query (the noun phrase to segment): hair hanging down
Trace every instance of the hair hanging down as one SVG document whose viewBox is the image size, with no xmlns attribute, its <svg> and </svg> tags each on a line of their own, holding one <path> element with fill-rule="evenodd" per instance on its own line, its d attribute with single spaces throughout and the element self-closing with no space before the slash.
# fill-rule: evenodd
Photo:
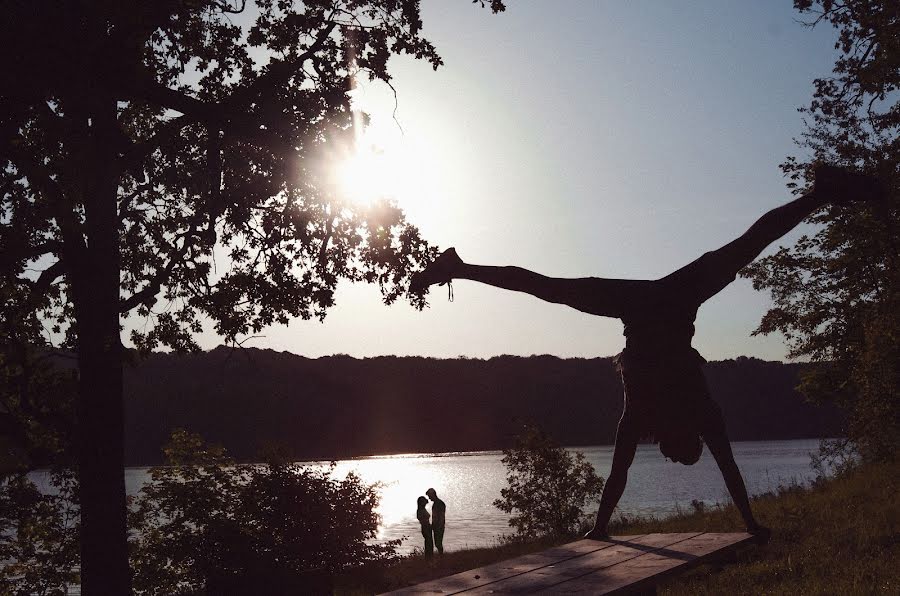
<svg viewBox="0 0 900 596">
<path fill-rule="evenodd" d="M 703 450 L 703 441 L 698 433 L 689 431 L 667 433 L 664 437 L 659 437 L 659 448 L 662 454 L 674 462 L 681 463 L 685 465 L 692 465 L 699 460 Z"/>
</svg>

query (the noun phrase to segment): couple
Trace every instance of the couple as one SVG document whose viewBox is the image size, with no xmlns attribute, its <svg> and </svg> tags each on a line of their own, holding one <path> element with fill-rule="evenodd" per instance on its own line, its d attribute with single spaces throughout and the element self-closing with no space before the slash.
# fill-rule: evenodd
<svg viewBox="0 0 900 596">
<path fill-rule="evenodd" d="M 758 523 L 752 514 L 744 482 L 733 456 L 722 413 L 710 394 L 703 372 L 704 359 L 691 345 L 697 311 L 702 304 L 730 284 L 741 269 L 750 263 L 771 243 L 784 235 L 815 211 L 829 204 L 846 205 L 855 200 L 880 198 L 882 191 L 875 179 L 831 166 L 818 166 L 812 191 L 763 215 L 742 236 L 658 280 L 628 280 L 593 278 L 567 279 L 551 278 L 517 267 L 478 266 L 463 262 L 451 247 L 412 279 L 411 292 L 424 292 L 430 286 L 462 278 L 513 291 L 524 292 L 551 303 L 563 304 L 589 314 L 623 320 L 626 347 L 615 361 L 624 386 L 625 408 L 618 425 L 611 471 L 604 487 L 595 525 L 586 538 L 607 539 L 609 520 L 624 490 L 639 440 L 652 439 L 665 457 L 688 466 L 698 461 L 705 443 L 719 467 L 733 501 L 744 520 L 748 532 L 765 542 L 770 531 Z"/>
<path fill-rule="evenodd" d="M 443 538 L 445 526 L 445 522 L 446 504 L 440 499 L 439 499 L 434 488 L 429 488 L 425 493 L 433 503 L 432 508 L 432 513 L 433 519 L 430 520 L 430 517 L 426 507 L 428 500 L 423 496 L 418 497 L 417 503 L 418 507 L 417 512 L 417 517 L 420 523 L 422 534 L 425 540 L 424 553 L 426 557 L 432 557 L 435 546 L 439 554 L 443 554 Z"/>
</svg>

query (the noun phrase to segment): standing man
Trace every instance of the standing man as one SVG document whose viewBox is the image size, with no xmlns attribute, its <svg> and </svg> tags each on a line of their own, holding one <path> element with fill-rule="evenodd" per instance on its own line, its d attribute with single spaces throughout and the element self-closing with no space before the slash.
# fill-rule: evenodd
<svg viewBox="0 0 900 596">
<path fill-rule="evenodd" d="M 443 554 L 443 538 L 445 527 L 445 517 L 446 507 L 445 502 L 438 498 L 434 488 L 429 488 L 425 493 L 433 503 L 432 508 L 432 525 L 434 544 L 439 554 Z"/>
</svg>

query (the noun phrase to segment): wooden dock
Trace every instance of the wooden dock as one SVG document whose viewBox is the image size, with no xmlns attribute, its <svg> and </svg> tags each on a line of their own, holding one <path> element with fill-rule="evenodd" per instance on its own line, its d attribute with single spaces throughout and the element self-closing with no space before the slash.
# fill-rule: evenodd
<svg viewBox="0 0 900 596">
<path fill-rule="evenodd" d="M 726 555 L 741 545 L 751 542 L 754 537 L 746 533 L 658 533 L 645 535 L 612 537 L 607 541 L 582 540 L 395 591 L 389 594 L 511 594 L 530 593 L 553 594 L 621 594 L 639 592 L 653 593 L 655 585 L 665 578 L 694 566 Z"/>
</svg>

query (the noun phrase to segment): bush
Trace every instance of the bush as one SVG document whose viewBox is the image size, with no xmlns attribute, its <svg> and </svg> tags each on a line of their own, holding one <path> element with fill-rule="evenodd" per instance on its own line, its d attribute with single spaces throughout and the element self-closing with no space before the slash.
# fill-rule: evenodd
<svg viewBox="0 0 900 596">
<path fill-rule="evenodd" d="M 379 500 L 377 487 L 364 484 L 352 473 L 342 480 L 332 479 L 333 467 L 323 469 L 280 462 L 276 457 L 264 465 L 235 465 L 222 448 L 207 445 L 196 435 L 177 430 L 165 450 L 170 465 L 151 469 L 152 482 L 143 488 L 131 511 L 134 587 L 139 594 L 202 594 L 212 585 L 234 587 L 242 581 L 274 583 L 282 588 L 305 585 L 311 570 L 335 571 L 348 566 L 395 558 L 399 540 L 380 544 L 368 543 L 376 537 L 380 519 L 375 511 Z"/>
<path fill-rule="evenodd" d="M 506 466 L 508 487 L 501 490 L 501 498 L 494 501 L 494 506 L 507 513 L 513 514 L 508 524 L 515 528 L 518 536 L 524 538 L 571 535 L 576 532 L 584 516 L 583 509 L 587 502 L 600 498 L 604 482 L 581 453 L 568 451 L 558 445 L 546 434 L 534 426 L 526 426 L 522 434 L 518 436 L 514 447 L 503 451 L 502 463 Z"/>
<path fill-rule="evenodd" d="M 72 471 L 60 469 L 52 472 L 49 478 L 54 494 L 43 494 L 24 472 L 5 477 L 0 485 L 0 594 L 66 594 L 67 585 L 78 583 L 78 560 L 79 510 L 77 502 L 77 481 Z"/>
</svg>

